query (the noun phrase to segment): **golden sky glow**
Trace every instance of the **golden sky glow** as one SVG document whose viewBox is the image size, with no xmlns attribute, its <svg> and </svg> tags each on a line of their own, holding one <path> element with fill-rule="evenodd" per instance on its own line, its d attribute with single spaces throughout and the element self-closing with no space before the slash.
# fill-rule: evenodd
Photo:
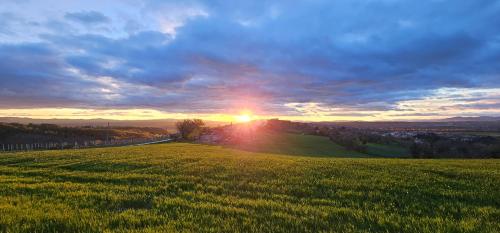
<svg viewBox="0 0 500 233">
<path fill-rule="evenodd" d="M 93 119 L 97 118 L 120 120 L 176 119 L 199 118 L 206 120 L 229 122 L 245 122 L 253 120 L 276 118 L 289 120 L 302 121 L 349 121 L 408 120 L 438 119 L 456 116 L 500 115 L 500 109 L 495 107 L 500 97 L 500 89 L 439 89 L 429 96 L 419 99 L 409 100 L 397 102 L 391 110 L 363 110 L 329 106 L 319 103 L 287 103 L 284 107 L 289 108 L 292 114 L 284 115 L 277 115 L 267 114 L 256 115 L 250 109 L 234 110 L 235 113 L 203 114 L 172 113 L 153 109 L 99 109 L 65 108 L 0 109 L 0 117 L 24 117 L 40 119 Z"/>
</svg>

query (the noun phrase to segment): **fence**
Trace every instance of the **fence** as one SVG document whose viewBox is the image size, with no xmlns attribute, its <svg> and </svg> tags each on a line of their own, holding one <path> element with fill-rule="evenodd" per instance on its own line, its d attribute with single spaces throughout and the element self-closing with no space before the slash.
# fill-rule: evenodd
<svg viewBox="0 0 500 233">
<path fill-rule="evenodd" d="M 143 138 L 128 139 L 112 140 L 105 141 L 101 140 L 79 141 L 67 142 L 69 141 L 57 142 L 47 142 L 33 143 L 1 144 L 0 151 L 23 151 L 46 150 L 51 150 L 74 149 L 88 148 L 101 147 L 122 146 L 131 145 L 144 145 L 165 142 L 171 141 L 169 136 L 160 136 L 158 137 L 145 139 Z"/>
</svg>

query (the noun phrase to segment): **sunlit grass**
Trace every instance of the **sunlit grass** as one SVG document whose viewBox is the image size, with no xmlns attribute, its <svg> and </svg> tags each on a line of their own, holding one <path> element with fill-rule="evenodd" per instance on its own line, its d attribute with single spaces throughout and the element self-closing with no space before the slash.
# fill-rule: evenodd
<svg viewBox="0 0 500 233">
<path fill-rule="evenodd" d="M 379 144 L 373 143 L 369 143 L 365 146 L 367 147 L 366 153 L 373 156 L 388 157 L 411 157 L 411 153 L 409 149 L 402 146 L 396 145 Z"/>
<path fill-rule="evenodd" d="M 269 131 L 263 131 L 251 138 L 229 147 L 232 147 L 248 151 L 292 155 L 301 155 L 327 157 L 369 157 L 369 155 L 359 152 L 347 149 L 333 142 L 327 137 L 311 135 L 306 135 L 290 133 L 280 133 Z"/>
<path fill-rule="evenodd" d="M 185 144 L 166 144 L 149 146 L 0 154 L 0 232 L 114 232 L 129 231 L 152 232 L 178 231 L 199 232 L 447 232 L 500 232 L 500 160 L 425 160 L 321 158 L 252 153 L 212 146 Z"/>
</svg>

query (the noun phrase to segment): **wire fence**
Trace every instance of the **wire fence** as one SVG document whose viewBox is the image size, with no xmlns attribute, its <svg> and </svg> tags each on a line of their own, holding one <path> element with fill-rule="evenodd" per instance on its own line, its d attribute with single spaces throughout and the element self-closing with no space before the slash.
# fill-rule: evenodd
<svg viewBox="0 0 500 233">
<path fill-rule="evenodd" d="M 10 143 L 0 144 L 0 151 L 5 152 L 24 151 L 47 150 L 79 149 L 87 148 L 106 147 L 118 146 L 137 145 L 143 145 L 159 143 L 168 142 L 172 140 L 168 135 L 151 138 L 134 138 L 130 139 L 108 140 L 95 140 L 73 141 L 46 142 L 32 143 L 15 143 L 17 144 Z"/>
</svg>

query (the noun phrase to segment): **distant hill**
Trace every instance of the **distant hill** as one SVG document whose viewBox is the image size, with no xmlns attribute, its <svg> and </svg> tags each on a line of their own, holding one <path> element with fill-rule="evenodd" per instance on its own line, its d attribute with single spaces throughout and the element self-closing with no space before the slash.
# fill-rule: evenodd
<svg viewBox="0 0 500 233">
<path fill-rule="evenodd" d="M 390 121 L 370 122 L 366 121 L 338 122 L 324 122 L 312 123 L 313 125 L 322 126 L 349 127 L 369 129 L 392 130 L 436 130 L 469 131 L 473 130 L 478 131 L 500 131 L 500 119 L 496 121 L 494 117 L 488 118 L 475 118 L 477 117 L 469 118 L 462 117 L 458 118 L 451 118 L 438 120 L 413 122 L 407 121 Z"/>
<path fill-rule="evenodd" d="M 0 117 L 0 122 L 9 123 L 16 123 L 27 124 L 31 123 L 36 124 L 54 124 L 62 126 L 107 126 L 108 122 L 110 126 L 127 127 L 151 127 L 169 129 L 167 130 L 174 131 L 175 129 L 175 123 L 180 120 L 176 119 L 170 119 L 148 120 L 115 120 L 96 118 L 98 119 L 35 119 L 31 118 L 11 117 Z M 210 127 L 215 126 L 219 126 L 227 124 L 223 122 L 209 121 L 204 121 Z"/>
<path fill-rule="evenodd" d="M 494 121 L 500 121 L 500 117 L 481 116 L 477 117 L 457 117 L 447 118 L 439 121 L 450 122 L 475 122 Z"/>
</svg>

